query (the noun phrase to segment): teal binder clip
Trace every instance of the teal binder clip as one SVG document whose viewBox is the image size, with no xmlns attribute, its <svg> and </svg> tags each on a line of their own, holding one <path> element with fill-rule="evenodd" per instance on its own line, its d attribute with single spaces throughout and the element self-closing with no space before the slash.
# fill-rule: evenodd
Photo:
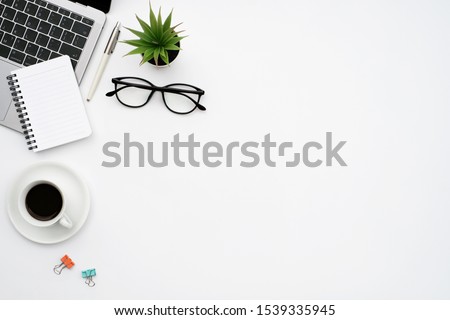
<svg viewBox="0 0 450 320">
<path fill-rule="evenodd" d="M 96 276 L 96 270 L 94 269 L 88 269 L 83 271 L 82 272 L 82 278 L 85 279 L 86 279 L 85 282 L 89 287 L 91 287 L 95 286 L 95 283 L 92 278 L 95 276 Z"/>
</svg>

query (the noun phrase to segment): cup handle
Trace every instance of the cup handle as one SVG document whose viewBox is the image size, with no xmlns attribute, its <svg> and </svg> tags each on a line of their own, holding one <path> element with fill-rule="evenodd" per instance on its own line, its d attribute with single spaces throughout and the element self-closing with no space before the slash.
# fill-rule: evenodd
<svg viewBox="0 0 450 320">
<path fill-rule="evenodd" d="M 62 226 L 68 229 L 72 228 L 73 224 L 69 217 L 68 217 L 66 213 L 64 213 L 60 219 L 59 222 Z"/>
</svg>

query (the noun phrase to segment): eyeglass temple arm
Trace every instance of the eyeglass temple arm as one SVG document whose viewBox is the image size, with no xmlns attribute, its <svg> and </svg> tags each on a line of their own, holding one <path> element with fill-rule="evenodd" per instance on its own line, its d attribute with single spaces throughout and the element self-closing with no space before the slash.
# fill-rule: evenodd
<svg viewBox="0 0 450 320">
<path fill-rule="evenodd" d="M 159 87 L 155 87 L 136 85 L 127 85 L 125 86 L 109 92 L 105 95 L 109 97 L 110 97 L 122 90 L 129 87 L 136 87 L 155 91 L 173 93 L 178 94 L 189 93 L 201 95 L 204 95 L 205 92 L 202 90 L 195 90 L 197 91 L 191 90 L 186 90 L 169 88 Z M 189 99 L 191 97 L 185 96 Z"/>
<path fill-rule="evenodd" d="M 116 84 L 122 84 L 126 86 L 130 86 L 144 89 L 157 91 L 164 92 L 168 92 L 175 93 L 180 92 L 185 93 L 189 93 L 202 95 L 205 94 L 204 90 L 199 89 L 195 90 L 191 90 L 176 88 L 164 87 L 160 87 L 152 85 L 148 85 L 133 83 L 128 82 L 119 80 L 117 79 L 112 79 L 112 82 Z"/>
<path fill-rule="evenodd" d="M 152 90 L 151 87 L 142 86 L 138 85 L 129 85 L 127 84 L 122 87 L 115 90 L 111 91 L 107 93 L 106 92 L 106 96 L 111 97 L 115 95 L 117 93 L 124 89 L 131 87 L 136 87 L 144 89 Z"/>
<path fill-rule="evenodd" d="M 126 86 L 124 87 L 122 87 L 118 89 L 111 91 L 107 93 L 106 92 L 106 96 L 111 97 L 113 96 L 120 91 L 126 88 L 129 88 Z"/>
</svg>

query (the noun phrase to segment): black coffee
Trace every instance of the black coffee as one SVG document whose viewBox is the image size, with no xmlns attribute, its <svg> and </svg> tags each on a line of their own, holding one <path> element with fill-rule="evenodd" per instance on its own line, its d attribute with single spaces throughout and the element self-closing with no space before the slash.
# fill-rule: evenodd
<svg viewBox="0 0 450 320">
<path fill-rule="evenodd" d="M 26 197 L 25 202 L 26 208 L 29 214 L 34 218 L 41 221 L 47 221 L 52 219 L 56 217 L 61 211 L 63 205 L 63 201 L 62 196 L 59 190 L 55 187 L 49 184 L 43 183 L 38 185 L 37 185 L 30 189 Z"/>
</svg>

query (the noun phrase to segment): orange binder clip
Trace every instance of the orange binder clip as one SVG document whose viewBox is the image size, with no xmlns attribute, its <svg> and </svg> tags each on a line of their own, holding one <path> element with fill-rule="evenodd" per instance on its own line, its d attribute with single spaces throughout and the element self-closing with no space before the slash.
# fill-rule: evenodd
<svg viewBox="0 0 450 320">
<path fill-rule="evenodd" d="M 64 268 L 71 269 L 74 265 L 74 263 L 71 258 L 67 255 L 65 255 L 60 259 L 62 263 L 58 265 L 55 266 L 53 270 L 55 274 L 60 275 Z"/>
</svg>

